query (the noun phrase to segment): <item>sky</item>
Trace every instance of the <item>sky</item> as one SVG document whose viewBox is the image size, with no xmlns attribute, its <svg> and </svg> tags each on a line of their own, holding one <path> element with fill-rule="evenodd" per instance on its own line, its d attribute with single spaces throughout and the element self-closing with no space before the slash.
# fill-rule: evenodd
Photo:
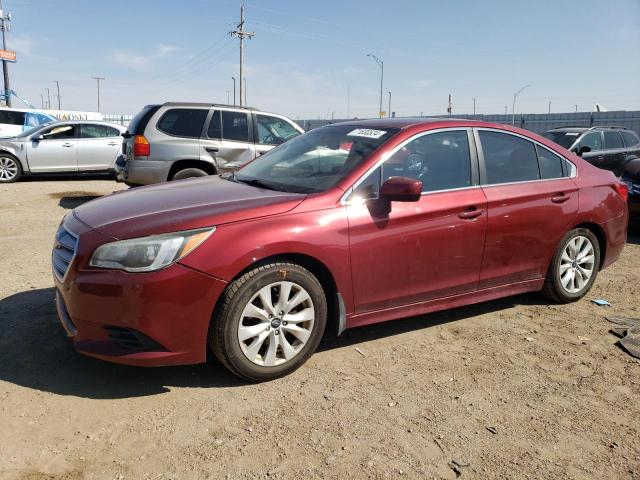
<svg viewBox="0 0 640 480">
<path fill-rule="evenodd" d="M 446 114 L 449 93 L 453 97 L 453 115 L 471 113 L 476 98 L 476 113 L 511 113 L 514 92 L 530 84 L 517 98 L 516 113 L 547 113 L 549 100 L 554 112 L 592 111 L 596 103 L 610 110 L 640 110 L 640 0 L 593 1 L 589 0 L 439 0 L 389 1 L 367 0 L 246 0 L 245 29 L 256 35 L 245 43 L 245 71 L 248 105 L 299 119 L 376 117 L 380 99 L 380 69 L 368 52 L 384 61 L 383 110 L 387 110 L 391 90 L 391 110 L 398 116 Z M 136 114 L 145 104 L 172 101 L 233 102 L 232 76 L 238 77 L 239 41 L 229 35 L 239 20 L 241 0 L 109 0 L 4 0 L 5 11 L 12 14 L 11 30 L 7 33 L 7 49 L 17 51 L 17 63 L 9 65 L 11 87 L 39 108 L 48 86 L 53 108 L 57 106 L 55 79 L 59 81 L 62 109 L 96 111 L 97 89 L 93 76 L 106 77 L 101 86 L 101 111 L 108 114 Z"/>
</svg>

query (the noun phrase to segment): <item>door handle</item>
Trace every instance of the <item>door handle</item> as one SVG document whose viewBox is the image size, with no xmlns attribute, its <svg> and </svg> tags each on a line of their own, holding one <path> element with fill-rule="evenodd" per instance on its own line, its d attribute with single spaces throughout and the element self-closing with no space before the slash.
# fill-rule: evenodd
<svg viewBox="0 0 640 480">
<path fill-rule="evenodd" d="M 205 149 L 207 152 L 214 153 L 219 152 L 219 148 L 217 147 L 205 147 Z"/>
<path fill-rule="evenodd" d="M 552 202 L 555 203 L 563 203 L 569 200 L 571 196 L 563 193 L 559 193 L 551 198 Z"/>
<path fill-rule="evenodd" d="M 65 143 L 61 145 L 64 147 L 71 147 L 74 145 L 71 143 Z"/>
<path fill-rule="evenodd" d="M 121 144 L 115 142 L 111 142 L 107 144 L 110 146 L 114 146 L 119 145 Z"/>
<path fill-rule="evenodd" d="M 483 209 L 476 209 L 475 207 L 471 207 L 473 208 L 468 209 L 463 212 L 459 213 L 459 218 L 467 220 L 472 220 L 482 215 L 483 211 Z"/>
</svg>

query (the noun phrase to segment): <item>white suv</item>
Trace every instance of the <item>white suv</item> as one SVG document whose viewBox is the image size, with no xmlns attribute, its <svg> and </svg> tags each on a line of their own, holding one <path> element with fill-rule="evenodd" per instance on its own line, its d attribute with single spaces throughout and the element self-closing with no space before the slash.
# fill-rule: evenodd
<svg viewBox="0 0 640 480">
<path fill-rule="evenodd" d="M 123 152 L 116 163 L 116 179 L 131 185 L 142 185 L 187 178 L 224 173 L 232 171 L 285 141 L 304 132 L 302 128 L 286 117 L 249 108 L 215 104 L 191 103 L 167 103 L 160 105 L 147 105 L 132 120 L 124 134 Z"/>
</svg>

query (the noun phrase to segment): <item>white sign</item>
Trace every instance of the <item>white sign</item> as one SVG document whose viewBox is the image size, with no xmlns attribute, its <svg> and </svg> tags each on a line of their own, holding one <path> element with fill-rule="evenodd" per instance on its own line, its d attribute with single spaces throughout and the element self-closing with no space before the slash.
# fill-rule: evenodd
<svg viewBox="0 0 640 480">
<path fill-rule="evenodd" d="M 355 129 L 348 133 L 347 136 L 354 136 L 370 138 L 377 139 L 384 135 L 384 134 L 388 132 L 374 129 L 367 129 L 362 128 L 358 129 Z"/>
</svg>

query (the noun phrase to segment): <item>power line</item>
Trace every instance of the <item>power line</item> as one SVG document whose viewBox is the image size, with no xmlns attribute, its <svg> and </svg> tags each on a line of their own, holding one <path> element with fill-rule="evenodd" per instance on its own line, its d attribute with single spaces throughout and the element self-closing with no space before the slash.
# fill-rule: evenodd
<svg viewBox="0 0 640 480">
<path fill-rule="evenodd" d="M 252 32 L 246 32 L 244 29 L 245 20 L 244 22 L 244 3 L 241 7 L 240 22 L 237 26 L 235 30 L 229 33 L 232 36 L 239 38 L 240 42 L 240 47 L 239 52 L 240 56 L 239 73 L 239 105 L 242 106 L 243 104 L 243 59 L 243 48 L 244 38 L 252 38 L 255 34 Z"/>
</svg>

